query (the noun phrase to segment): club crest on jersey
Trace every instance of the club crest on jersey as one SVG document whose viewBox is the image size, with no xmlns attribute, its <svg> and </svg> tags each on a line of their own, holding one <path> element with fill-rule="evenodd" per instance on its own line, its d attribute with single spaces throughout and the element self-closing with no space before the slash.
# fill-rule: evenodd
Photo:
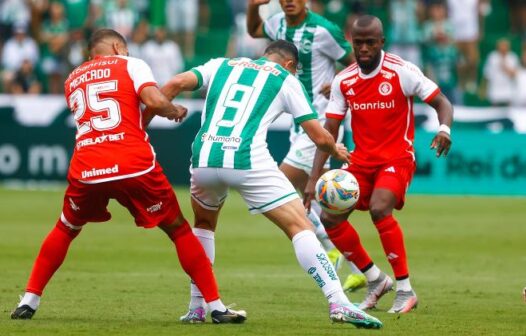
<svg viewBox="0 0 526 336">
<path fill-rule="evenodd" d="M 299 51 L 302 53 L 307 54 L 311 52 L 312 48 L 312 41 L 308 40 L 309 39 L 304 39 L 300 41 Z"/>
<path fill-rule="evenodd" d="M 392 85 L 388 82 L 382 82 L 379 86 L 379 93 L 384 96 L 385 96 L 389 95 L 392 91 Z"/>
</svg>

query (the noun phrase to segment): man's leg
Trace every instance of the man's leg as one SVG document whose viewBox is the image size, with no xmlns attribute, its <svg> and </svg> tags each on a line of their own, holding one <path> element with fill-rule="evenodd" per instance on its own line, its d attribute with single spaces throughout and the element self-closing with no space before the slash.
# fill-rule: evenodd
<svg viewBox="0 0 526 336">
<path fill-rule="evenodd" d="M 373 191 L 370 203 L 370 211 L 371 217 L 379 233 L 381 242 L 386 256 L 392 267 L 396 280 L 396 291 L 397 293 L 394 305 L 389 312 L 407 312 L 416 307 L 417 303 L 417 297 L 413 290 L 410 282 L 406 252 L 402 230 L 399 224 L 392 214 L 395 206 L 397 202 L 397 198 L 391 190 L 379 188 Z"/>
<path fill-rule="evenodd" d="M 211 210 L 203 208 L 193 197 L 191 201 L 194 217 L 194 234 L 198 239 L 203 247 L 208 258 L 213 267 L 215 259 L 215 231 L 221 207 L 220 205 L 216 210 Z M 191 298 L 189 305 L 189 312 L 185 315 L 181 316 L 181 321 L 193 323 L 203 319 L 207 309 L 207 306 L 202 294 L 196 285 L 192 280 L 190 287 Z"/>
<path fill-rule="evenodd" d="M 25 293 L 17 308 L 11 314 L 11 319 L 31 319 L 38 307 L 40 302 L 40 298 L 46 286 L 53 275 L 63 263 L 69 248 L 70 244 L 73 240 L 80 232 L 82 226 L 75 226 L 67 222 L 68 221 L 62 215 L 54 227 L 45 239 L 42 245 L 33 267 L 26 289 Z"/>
<path fill-rule="evenodd" d="M 216 323 L 242 323 L 246 318 L 246 313 L 242 311 L 238 312 L 228 310 L 222 302 L 219 295 L 217 283 L 209 260 L 202 245 L 193 233 L 191 227 L 183 216 L 179 215 L 172 224 L 161 224 L 159 226 L 168 236 L 174 243 L 182 267 L 199 289 L 205 301 L 212 312 L 212 320 Z"/>
<path fill-rule="evenodd" d="M 299 263 L 309 276 L 313 278 L 326 297 L 329 303 L 330 318 L 335 322 L 345 322 L 353 324 L 360 327 L 371 328 L 379 328 L 383 325 L 379 320 L 367 314 L 350 303 L 348 299 L 344 293 L 335 269 L 329 261 L 326 252 L 324 251 L 312 230 L 312 228 L 305 215 L 303 205 L 299 199 L 295 199 L 264 213 L 264 215 L 278 226 L 292 241 L 295 252 Z"/>
</svg>

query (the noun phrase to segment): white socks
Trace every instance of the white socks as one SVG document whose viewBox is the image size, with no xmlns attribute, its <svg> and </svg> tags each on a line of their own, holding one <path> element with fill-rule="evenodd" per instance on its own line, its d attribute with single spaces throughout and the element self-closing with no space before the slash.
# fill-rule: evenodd
<svg viewBox="0 0 526 336">
<path fill-rule="evenodd" d="M 321 210 L 316 202 L 313 201 L 311 208 L 311 211 L 306 215 L 314 227 L 316 236 L 323 246 L 326 251 L 330 251 L 335 247 L 329 238 L 323 225 L 320 220 L 319 213 L 315 210 L 317 209 Z M 315 203 L 318 206 L 314 206 Z"/>
<path fill-rule="evenodd" d="M 41 297 L 35 294 L 26 291 L 18 306 L 19 307 L 24 306 L 22 305 L 27 305 L 33 309 L 36 311 L 40 303 L 40 299 Z"/>
<path fill-rule="evenodd" d="M 411 291 L 412 289 L 409 278 L 407 278 L 405 279 L 396 281 L 396 290 L 399 291 Z"/>
<path fill-rule="evenodd" d="M 377 280 L 381 273 L 380 269 L 374 264 L 373 265 L 373 266 L 366 271 L 365 270 L 364 274 L 366 277 L 368 282 L 370 282 L 376 280 Z"/>
<path fill-rule="evenodd" d="M 315 234 L 309 230 L 305 230 L 296 234 L 292 239 L 293 246 L 299 263 L 309 276 L 313 278 L 318 286 L 319 286 L 330 303 L 349 303 L 348 299 L 344 293 L 335 269 L 329 260 L 326 253 L 323 249 Z"/>
<path fill-rule="evenodd" d="M 204 249 L 206 254 L 212 265 L 213 265 L 215 258 L 215 234 L 213 231 L 202 229 L 197 228 L 193 228 L 193 232 L 200 242 Z M 190 309 L 194 309 L 198 307 L 206 307 L 206 303 L 201 293 L 196 285 L 192 281 L 190 287 L 191 294 L 191 298 L 189 306 Z M 225 311 L 225 309 L 213 309 L 211 301 L 209 304 L 211 310 L 216 310 Z M 225 306 L 221 303 L 222 307 Z"/>
</svg>

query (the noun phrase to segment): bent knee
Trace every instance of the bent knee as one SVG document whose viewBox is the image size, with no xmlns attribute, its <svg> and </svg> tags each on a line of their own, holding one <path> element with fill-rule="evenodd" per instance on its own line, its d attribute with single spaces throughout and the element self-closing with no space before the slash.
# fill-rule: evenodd
<svg viewBox="0 0 526 336">
<path fill-rule="evenodd" d="M 323 210 L 320 215 L 320 219 L 325 228 L 331 228 L 346 220 L 348 216 L 347 214 L 343 215 L 336 215 L 327 213 Z"/>
<path fill-rule="evenodd" d="M 380 205 L 372 205 L 369 210 L 371 218 L 373 222 L 376 222 L 392 214 L 392 208 L 388 206 Z"/>
</svg>

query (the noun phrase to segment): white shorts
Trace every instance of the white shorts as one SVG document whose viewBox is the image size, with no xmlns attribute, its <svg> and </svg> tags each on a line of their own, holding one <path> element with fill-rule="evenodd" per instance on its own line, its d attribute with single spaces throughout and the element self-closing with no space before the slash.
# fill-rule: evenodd
<svg viewBox="0 0 526 336">
<path fill-rule="evenodd" d="M 307 175 L 311 174 L 313 162 L 316 150 L 316 146 L 308 136 L 306 133 L 302 133 L 295 136 L 288 153 L 282 162 L 299 169 L 304 171 Z M 338 138 L 339 143 L 343 137 L 343 127 L 341 127 Z M 330 160 L 327 160 L 324 166 L 325 170 L 330 168 Z"/>
<path fill-rule="evenodd" d="M 210 210 L 218 210 L 228 195 L 228 189 L 231 187 L 238 191 L 246 203 L 249 208 L 250 213 L 255 214 L 267 212 L 300 197 L 292 185 L 282 172 L 276 167 L 271 168 L 256 170 L 242 170 L 226 168 L 191 168 L 191 197 L 204 208 Z"/>
</svg>

